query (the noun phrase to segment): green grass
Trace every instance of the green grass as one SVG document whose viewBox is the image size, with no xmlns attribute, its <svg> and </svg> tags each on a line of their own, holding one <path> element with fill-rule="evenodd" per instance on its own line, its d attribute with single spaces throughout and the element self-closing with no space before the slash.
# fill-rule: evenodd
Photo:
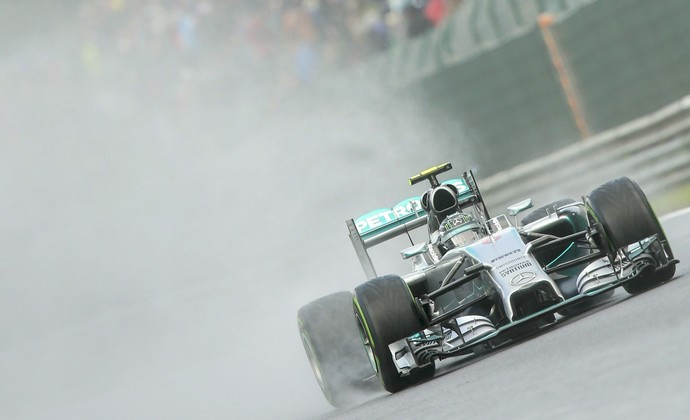
<svg viewBox="0 0 690 420">
<path fill-rule="evenodd" d="M 660 194 L 650 197 L 649 198 L 651 204 L 654 209 L 656 214 L 660 216 L 682 208 L 690 207 L 690 184 L 684 184 Z"/>
</svg>

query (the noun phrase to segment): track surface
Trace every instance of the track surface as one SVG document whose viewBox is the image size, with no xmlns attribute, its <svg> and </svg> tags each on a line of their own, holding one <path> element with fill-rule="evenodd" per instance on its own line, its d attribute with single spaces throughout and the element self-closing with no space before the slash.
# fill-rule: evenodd
<svg viewBox="0 0 690 420">
<path fill-rule="evenodd" d="M 433 380 L 394 395 L 381 395 L 354 408 L 330 413 L 326 418 L 349 419 L 410 418 L 425 415 L 431 418 L 534 419 L 609 419 L 690 418 L 690 280 L 690 210 L 666 217 L 662 221 L 677 258 L 681 261 L 672 281 L 640 295 L 631 296 L 619 288 L 609 302 L 584 314 L 561 323 L 539 335 L 482 357 L 471 360 L 456 360 L 440 366 Z"/>
</svg>

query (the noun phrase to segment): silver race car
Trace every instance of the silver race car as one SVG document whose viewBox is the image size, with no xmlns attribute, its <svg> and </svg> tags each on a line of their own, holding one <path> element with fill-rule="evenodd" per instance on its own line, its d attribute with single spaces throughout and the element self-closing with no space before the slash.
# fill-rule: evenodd
<svg viewBox="0 0 690 420">
<path fill-rule="evenodd" d="M 336 407 L 354 402 L 356 394 L 381 385 L 389 392 L 396 392 L 431 378 L 435 371 L 435 361 L 451 357 L 475 354 L 496 348 L 555 323 L 557 319 L 581 312 L 610 297 L 619 285 L 629 293 L 639 293 L 671 279 L 677 263 L 665 234 L 644 193 L 636 183 L 627 178 L 615 179 L 593 190 L 581 201 L 563 199 L 536 209 L 518 222 L 518 214 L 533 207 L 529 199 L 509 207 L 506 215 L 490 216 L 472 172 L 464 172 L 461 177 L 439 182 L 437 176 L 452 169 L 451 163 L 429 168 L 409 179 L 411 186 L 427 180 L 431 187 L 420 196 L 407 199 L 390 208 L 379 209 L 347 222 L 350 238 L 368 280 L 350 292 L 335 293 L 305 305 L 298 311 L 298 325 L 306 353 L 325 396 Z M 410 239 L 410 246 L 401 251 L 402 258 L 411 262 L 412 271 L 402 275 L 378 275 L 368 252 L 371 247 L 402 235 Z M 427 226 L 424 242 L 414 243 L 409 232 Z"/>
</svg>

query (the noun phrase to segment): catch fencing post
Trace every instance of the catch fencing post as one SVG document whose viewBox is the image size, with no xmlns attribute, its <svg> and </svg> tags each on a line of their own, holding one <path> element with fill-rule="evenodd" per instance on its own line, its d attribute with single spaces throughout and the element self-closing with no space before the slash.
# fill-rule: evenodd
<svg viewBox="0 0 690 420">
<path fill-rule="evenodd" d="M 552 27 L 554 20 L 553 15 L 546 13 L 538 16 L 538 22 L 542 35 L 558 77 L 569 107 L 573 116 L 574 121 L 582 139 L 583 140 L 589 138 L 591 134 L 587 120 L 584 113 L 573 81 L 553 32 Z"/>
</svg>

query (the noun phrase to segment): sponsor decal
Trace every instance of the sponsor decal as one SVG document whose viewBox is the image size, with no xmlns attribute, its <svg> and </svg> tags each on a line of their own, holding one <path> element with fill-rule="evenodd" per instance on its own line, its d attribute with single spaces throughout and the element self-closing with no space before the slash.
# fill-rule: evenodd
<svg viewBox="0 0 690 420">
<path fill-rule="evenodd" d="M 391 208 L 386 208 L 375 210 L 357 218 L 355 222 L 358 231 L 360 235 L 365 235 L 390 225 L 396 225 L 403 220 L 415 215 L 426 215 L 421 206 L 421 197 L 414 197 L 403 201 Z M 458 190 L 458 198 L 471 191 L 469 187 L 463 179 L 452 179 L 441 183 L 444 185 L 453 184 Z"/>
<path fill-rule="evenodd" d="M 523 270 L 533 266 L 532 262 L 528 260 L 523 261 L 515 264 L 506 268 L 507 269 L 500 270 L 499 274 L 503 277 L 505 277 L 511 274 L 517 273 Z"/>
<path fill-rule="evenodd" d="M 441 228 L 443 230 L 448 231 L 456 227 L 460 227 L 474 220 L 472 218 L 469 214 L 463 213 L 457 213 L 457 216 L 449 216 L 446 220 Z"/>
<path fill-rule="evenodd" d="M 533 272 L 529 271 L 525 271 L 525 272 L 520 273 L 513 277 L 510 282 L 511 285 L 517 286 L 528 283 L 529 282 L 536 278 L 536 274 Z"/>
<path fill-rule="evenodd" d="M 515 254 L 517 254 L 521 252 L 521 249 L 516 249 L 501 255 L 497 257 L 492 259 L 490 262 L 493 264 L 497 261 Z"/>
<path fill-rule="evenodd" d="M 421 207 L 421 202 L 419 197 L 414 197 L 401 202 L 392 208 L 388 209 L 379 209 L 366 214 L 358 218 L 355 223 L 358 231 L 361 236 L 380 228 L 405 219 L 415 214 L 422 215 L 426 214 Z"/>
<path fill-rule="evenodd" d="M 470 191 L 470 189 L 463 179 L 450 179 L 452 180 L 445 181 L 441 184 L 447 185 L 450 184 L 455 186 L 457 188 L 458 192 L 458 197 L 466 192 Z"/>
</svg>

